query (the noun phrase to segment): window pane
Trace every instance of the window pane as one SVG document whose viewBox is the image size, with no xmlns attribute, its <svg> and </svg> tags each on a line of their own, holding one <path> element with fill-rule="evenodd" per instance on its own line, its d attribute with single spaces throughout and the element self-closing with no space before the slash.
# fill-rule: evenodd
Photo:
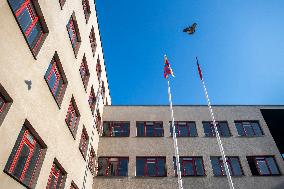
<svg viewBox="0 0 284 189">
<path fill-rule="evenodd" d="M 250 123 L 248 122 L 243 122 L 243 126 L 247 136 L 254 136 L 254 132 Z"/>
<path fill-rule="evenodd" d="M 148 160 L 147 163 L 147 172 L 148 176 L 156 176 L 156 164 L 155 160 L 151 161 Z"/>
<path fill-rule="evenodd" d="M 28 42 L 32 48 L 34 47 L 41 33 L 41 29 L 39 25 L 39 20 L 36 25 L 35 25 L 31 31 L 31 32 L 28 37 L 28 39 L 27 37 Z"/>
<path fill-rule="evenodd" d="M 139 176 L 144 176 L 144 171 L 145 159 L 141 158 L 137 158 L 136 161 L 136 175 Z"/>
<path fill-rule="evenodd" d="M 119 176 L 127 176 L 128 174 L 128 160 L 126 159 L 121 159 L 120 161 L 119 172 Z"/>
<path fill-rule="evenodd" d="M 228 127 L 227 123 L 224 122 L 220 122 L 218 126 L 218 130 L 220 135 L 223 136 L 230 136 L 229 128 Z"/>
<path fill-rule="evenodd" d="M 158 172 L 157 175 L 160 176 L 164 176 L 165 174 L 165 163 L 164 159 L 160 158 L 158 158 L 158 163 L 157 161 L 158 165 L 157 163 L 158 168 Z"/>
<path fill-rule="evenodd" d="M 252 122 L 251 124 L 255 134 L 255 136 L 259 136 L 263 135 L 260 127 L 258 123 L 256 122 Z"/>
<path fill-rule="evenodd" d="M 189 136 L 189 129 L 187 125 L 183 124 L 181 124 L 179 123 L 178 127 L 179 133 L 178 131 L 178 136 L 184 137 Z"/>
<path fill-rule="evenodd" d="M 204 132 L 206 137 L 213 136 L 214 136 L 211 129 L 210 123 L 206 122 L 204 123 L 203 124 Z"/>
<path fill-rule="evenodd" d="M 155 136 L 154 133 L 154 125 L 146 125 L 146 136 Z"/>
<path fill-rule="evenodd" d="M 193 165 L 193 161 L 183 161 L 183 165 L 182 169 L 183 167 L 182 173 L 186 175 L 194 175 Z"/>
<path fill-rule="evenodd" d="M 17 178 L 19 179 L 22 173 L 27 160 L 28 156 L 30 152 L 30 149 L 25 143 L 22 149 L 17 162 L 15 166 L 15 168 L 13 172 L 13 175 Z"/>
<path fill-rule="evenodd" d="M 197 136 L 197 130 L 195 124 L 196 123 L 189 123 L 190 135 L 191 137 L 196 136 Z"/>
<path fill-rule="evenodd" d="M 261 175 L 266 175 L 270 174 L 269 170 L 266 163 L 264 159 L 257 159 L 256 162 L 257 160 L 257 164 Z"/>
<path fill-rule="evenodd" d="M 196 158 L 195 161 L 195 163 L 197 175 L 201 175 L 199 176 L 205 175 L 204 171 L 203 166 L 202 158 Z"/>
<path fill-rule="evenodd" d="M 239 159 L 237 158 L 231 158 L 229 159 L 231 164 L 231 168 L 233 169 L 233 175 L 238 176 L 242 175 L 242 171 L 239 163 Z"/>
<path fill-rule="evenodd" d="M 25 1 L 26 0 L 9 0 L 9 1 L 14 12 L 16 12 Z"/>
<path fill-rule="evenodd" d="M 21 14 L 17 17 L 17 18 L 19 22 L 20 26 L 25 33 L 26 31 L 32 22 L 29 12 L 27 8 L 28 7 L 25 7 Z"/>
<path fill-rule="evenodd" d="M 156 124 L 155 131 L 155 136 L 160 137 L 158 136 L 163 136 L 163 128 L 159 123 L 158 126 Z"/>
<path fill-rule="evenodd" d="M 275 161 L 274 158 L 270 157 L 269 157 L 267 158 L 266 158 L 268 165 L 272 174 L 279 174 L 279 172 Z"/>
<path fill-rule="evenodd" d="M 215 176 L 219 176 L 222 175 L 221 168 L 219 164 L 219 158 L 215 157 L 211 157 L 211 159 L 210 157 L 211 161 L 213 172 Z"/>
<path fill-rule="evenodd" d="M 144 136 L 144 123 L 142 122 L 137 122 L 137 136 Z"/>
<path fill-rule="evenodd" d="M 243 136 L 245 136 L 245 133 L 241 123 L 240 122 L 236 122 L 235 124 L 237 129 L 238 135 Z"/>
</svg>

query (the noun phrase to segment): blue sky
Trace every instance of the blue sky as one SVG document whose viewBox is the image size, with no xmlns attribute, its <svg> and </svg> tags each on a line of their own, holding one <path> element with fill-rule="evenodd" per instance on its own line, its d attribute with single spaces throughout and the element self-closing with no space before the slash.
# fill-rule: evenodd
<svg viewBox="0 0 284 189">
<path fill-rule="evenodd" d="M 144 0 L 140 1 L 126 0 L 117 1 L 109 0 L 96 0 L 102 41 L 104 50 L 104 56 L 107 68 L 108 78 L 113 105 L 131 105 L 136 104 L 151 105 L 168 104 L 167 83 L 163 76 L 163 55 L 167 54 L 176 77 L 171 80 L 173 100 L 173 104 L 206 104 L 203 91 L 196 67 L 195 56 L 198 56 L 212 104 L 284 104 L 284 1 L 251 0 L 206 0 L 180 0 L 176 1 L 170 0 Z M 190 37 L 181 31 L 193 22 L 197 22 L 197 32 Z"/>
</svg>

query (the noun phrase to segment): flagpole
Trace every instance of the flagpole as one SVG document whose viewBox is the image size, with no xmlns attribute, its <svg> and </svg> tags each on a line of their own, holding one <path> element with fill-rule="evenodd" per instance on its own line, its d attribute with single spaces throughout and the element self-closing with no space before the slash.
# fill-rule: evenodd
<svg viewBox="0 0 284 189">
<path fill-rule="evenodd" d="M 175 154 L 176 160 L 178 180 L 178 183 L 179 189 L 183 189 L 183 187 L 181 173 L 179 159 L 179 153 L 177 139 L 175 130 L 174 117 L 172 104 L 171 91 L 170 86 L 170 82 L 171 81 L 167 80 L 168 84 L 168 93 L 170 106 L 172 122 L 171 123 L 173 130 L 172 134 L 174 143 Z"/>
<path fill-rule="evenodd" d="M 223 146 L 219 133 L 217 127 L 214 114 L 212 109 L 209 97 L 206 86 L 204 80 L 202 76 L 201 70 L 199 66 L 197 57 L 196 57 L 200 79 L 201 79 L 205 94 L 206 100 L 207 98 L 208 108 L 211 116 L 212 122 L 213 120 L 214 131 L 215 131 L 218 144 L 220 152 L 221 152 L 222 159 L 225 166 L 225 170 L 227 178 L 230 188 L 230 189 L 234 189 L 234 186 L 229 169 L 229 168 Z"/>
</svg>

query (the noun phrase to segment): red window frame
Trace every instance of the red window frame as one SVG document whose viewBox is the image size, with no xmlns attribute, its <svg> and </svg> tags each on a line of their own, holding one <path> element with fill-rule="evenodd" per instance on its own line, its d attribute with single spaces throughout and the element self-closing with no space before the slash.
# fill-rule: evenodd
<svg viewBox="0 0 284 189">
<path fill-rule="evenodd" d="M 190 128 L 190 124 L 194 123 L 196 129 L 196 127 L 195 122 L 191 121 L 175 121 L 175 126 L 178 131 L 177 135 L 179 136 L 177 137 L 193 137 L 197 136 L 197 132 L 196 130 L 196 135 L 194 136 L 190 136 L 191 132 Z M 187 136 L 181 136 L 180 127 L 182 126 L 187 128 Z M 171 122 L 170 123 L 172 131 L 171 135 L 172 133 L 173 135 L 174 130 L 173 132 L 173 128 Z M 187 123 L 184 125 L 185 124 L 181 125 L 179 124 L 181 123 Z"/>
<path fill-rule="evenodd" d="M 164 161 L 164 165 L 166 165 L 166 158 L 164 157 L 137 157 L 136 160 L 137 162 L 137 159 L 143 159 L 144 161 L 144 174 L 143 176 L 159 177 L 163 177 L 167 175 L 165 167 L 164 170 L 164 175 L 159 175 L 158 172 L 159 171 L 158 168 L 158 159 L 162 160 Z M 155 165 L 155 174 L 154 176 L 150 175 L 149 176 L 149 172 L 148 163 L 154 163 Z"/>
<path fill-rule="evenodd" d="M 60 182 L 59 188 L 62 188 L 66 178 L 66 173 L 57 163 L 53 162 L 53 163 L 49 177 L 47 184 L 46 189 L 50 189 L 57 188 L 55 187 L 59 184 L 57 183 Z M 51 184 L 52 179 L 53 175 L 55 179 L 54 185 L 52 187 Z M 59 181 L 59 177 L 61 173 L 61 178 Z"/>
<path fill-rule="evenodd" d="M 97 46 L 96 39 L 94 31 L 94 28 L 93 25 L 89 36 L 92 52 L 93 54 L 93 56 L 95 56 L 96 48 Z"/>
<path fill-rule="evenodd" d="M 280 171 L 278 166 L 274 157 L 270 156 L 265 157 L 267 156 L 259 156 L 257 157 L 253 157 L 255 164 L 255 165 L 260 176 L 267 176 L 280 175 Z M 276 166 L 279 173 L 277 174 L 273 174 L 270 167 L 268 162 L 267 159 L 268 158 L 273 158 L 275 165 Z M 261 160 L 259 161 L 265 162 L 267 169 L 268 167 L 269 174 L 262 174 L 260 169 L 259 167 L 258 160 Z"/>
<path fill-rule="evenodd" d="M 83 128 L 80 141 L 79 147 L 80 151 L 84 158 L 85 160 L 87 153 L 88 145 L 89 141 L 89 137 L 87 132 L 85 128 Z"/>
<path fill-rule="evenodd" d="M 228 123 L 225 121 L 219 121 L 217 122 L 216 120 L 216 126 L 219 133 L 220 137 L 226 137 L 232 136 L 231 132 L 229 128 Z M 227 136 L 225 136 L 221 129 L 220 128 L 219 122 L 220 123 L 225 123 L 228 125 L 226 125 L 229 132 L 229 135 Z M 216 137 L 216 135 L 213 122 L 202 122 L 205 123 L 209 123 L 210 129 L 211 131 L 210 136 L 207 137 Z"/>
<path fill-rule="evenodd" d="M 119 172 L 120 160 L 127 160 L 129 164 L 129 158 L 127 157 L 100 157 L 99 160 L 103 158 L 108 160 L 107 165 L 107 169 L 105 169 L 104 177 L 105 176 L 109 176 L 109 166 L 110 167 L 112 162 L 117 162 L 116 172 L 115 175 L 110 175 L 111 176 L 122 176 Z M 115 161 L 110 161 L 110 159 L 118 159 Z"/>
<path fill-rule="evenodd" d="M 108 127 L 109 133 L 108 133 L 103 136 L 114 137 L 129 137 L 130 131 L 130 123 L 125 121 L 111 121 L 107 122 L 104 122 L 103 127 L 104 127 L 103 130 L 105 130 L 105 127 Z M 125 131 L 125 129 L 124 128 L 127 123 L 128 125 L 128 130 L 127 130 L 128 132 L 126 136 L 122 136 L 118 135 L 119 136 L 113 136 L 113 132 L 114 128 L 119 128 L 119 129 L 123 134 Z M 105 123 L 107 124 L 109 125 L 105 125 Z"/>
<path fill-rule="evenodd" d="M 4 97 L 0 94 L 0 100 L 2 103 L 2 105 L 0 107 L 0 114 L 3 112 L 6 106 L 7 102 Z"/>
<path fill-rule="evenodd" d="M 180 162 L 182 166 L 181 168 L 182 172 L 182 176 L 205 176 L 204 162 L 202 157 L 180 157 Z M 196 162 L 198 159 L 201 159 L 202 163 L 202 166 L 204 175 L 197 175 L 197 171 Z M 187 162 L 191 164 L 193 168 L 194 175 L 187 174 L 186 172 L 185 165 Z"/>
<path fill-rule="evenodd" d="M 237 121 L 234 123 L 238 123 L 241 124 L 241 127 L 243 131 L 245 134 L 244 136 L 260 136 L 258 135 L 257 135 L 252 125 L 252 123 L 258 123 L 258 126 L 263 136 L 263 131 L 261 127 L 260 126 L 259 122 L 255 121 Z M 252 131 L 253 131 L 253 135 L 248 135 L 246 129 L 244 127 L 244 123 L 249 123 L 250 126 Z"/>
<path fill-rule="evenodd" d="M 32 0 L 25 0 L 19 7 L 16 11 L 13 11 L 15 16 L 19 23 L 21 29 L 25 36 L 27 42 L 34 55 L 37 53 L 39 45 L 42 42 L 44 35 L 47 32 L 44 32 L 43 27 L 41 23 L 37 12 L 35 8 Z M 26 10 L 27 10 L 29 14 L 31 21 L 31 22 L 24 32 L 23 28 L 21 27 L 21 23 L 19 22 L 19 18 L 25 9 Z M 36 44 L 33 40 L 30 45 L 29 41 L 28 43 L 28 37 L 30 36 L 31 32 L 38 23 L 40 27 L 39 33 L 36 38 L 38 38 L 36 42 Z M 32 46 L 33 42 L 35 44 Z"/>
<path fill-rule="evenodd" d="M 85 54 L 82 60 L 82 62 L 80 66 L 80 69 L 79 69 L 82 80 L 85 90 L 87 90 L 88 83 L 90 75 L 86 59 Z"/>
<path fill-rule="evenodd" d="M 76 107 L 74 101 L 73 96 L 72 98 L 69 105 L 65 120 L 67 125 L 71 132 L 74 138 L 75 138 L 77 127 L 79 123 L 79 120 L 80 116 L 75 107 Z M 71 118 L 69 122 L 68 123 L 68 118 L 70 114 L 71 116 Z M 73 125 L 74 117 L 77 117 L 75 118 L 75 122 Z"/>
<path fill-rule="evenodd" d="M 164 135 L 164 131 L 163 122 L 159 121 L 144 121 L 144 122 L 142 121 L 144 124 L 144 135 L 142 136 L 137 136 L 140 137 L 163 137 Z M 147 127 L 150 127 L 148 126 L 153 126 L 154 136 L 147 136 L 146 131 L 147 131 Z M 157 127 L 163 128 L 162 129 L 162 136 L 158 136 L 156 135 L 156 131 Z M 152 123 L 152 125 L 147 125 L 147 123 Z M 141 123 L 141 121 L 137 121 L 139 122 L 137 123 Z M 139 125 L 140 124 L 137 124 L 137 128 Z"/>
<path fill-rule="evenodd" d="M 94 92 L 93 86 L 92 85 L 91 90 L 89 96 L 88 103 L 89 101 L 89 104 L 92 114 L 94 114 L 94 111 L 96 107 L 96 100 L 97 102 L 96 96 Z"/>
</svg>

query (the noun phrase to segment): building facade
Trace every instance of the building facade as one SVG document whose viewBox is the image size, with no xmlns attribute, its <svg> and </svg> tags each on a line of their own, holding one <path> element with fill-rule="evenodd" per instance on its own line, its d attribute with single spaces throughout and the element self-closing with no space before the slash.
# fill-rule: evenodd
<svg viewBox="0 0 284 189">
<path fill-rule="evenodd" d="M 97 152 L 101 119 L 104 105 L 111 103 L 98 23 L 94 1 L 84 0 L 73 1 L 69 0 L 2 0 L 0 4 L 0 16 L 1 20 L 0 39 L 0 139 L 0 166 L 2 170 L 0 174 L 0 188 L 6 189 L 37 188 L 92 188 L 96 156 Z"/>
<path fill-rule="evenodd" d="M 94 182 L 94 189 L 106 188 L 111 189 L 123 188 L 132 189 L 137 188 L 150 189 L 167 189 L 178 188 L 177 177 L 175 171 L 174 154 L 170 111 L 168 106 L 105 106 L 103 120 L 103 130 L 99 142 L 97 175 Z M 225 152 L 235 188 L 250 189 L 268 188 L 275 189 L 284 188 L 284 163 L 261 112 L 264 109 L 283 109 L 284 106 L 213 106 L 214 111 Z M 229 188 L 228 182 L 225 175 L 224 166 L 215 136 L 207 106 L 174 106 L 174 114 L 176 122 L 181 169 L 184 188 Z"/>
</svg>

